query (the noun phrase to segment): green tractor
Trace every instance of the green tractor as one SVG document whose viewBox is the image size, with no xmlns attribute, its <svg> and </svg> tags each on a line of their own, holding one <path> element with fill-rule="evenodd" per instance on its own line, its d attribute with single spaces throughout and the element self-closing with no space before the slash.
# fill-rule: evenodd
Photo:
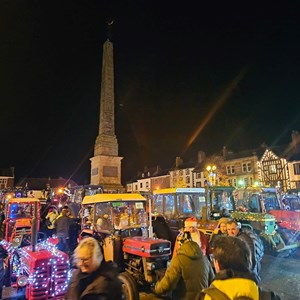
<svg viewBox="0 0 300 300">
<path fill-rule="evenodd" d="M 300 245 L 300 242 L 289 243 L 280 232 L 276 223 L 275 216 L 270 213 L 271 211 L 282 208 L 277 193 L 276 188 L 258 187 L 252 188 L 248 187 L 246 188 L 240 188 L 235 190 L 233 195 L 234 195 L 236 210 L 231 213 L 231 217 L 242 224 L 242 226 L 247 226 L 254 230 L 262 239 L 267 250 L 276 255 L 279 254 L 287 256 L 294 252 Z"/>
</svg>

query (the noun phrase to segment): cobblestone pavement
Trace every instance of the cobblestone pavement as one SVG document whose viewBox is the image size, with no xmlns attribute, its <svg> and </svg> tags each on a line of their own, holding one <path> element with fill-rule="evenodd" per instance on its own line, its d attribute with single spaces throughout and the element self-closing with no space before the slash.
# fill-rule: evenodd
<svg viewBox="0 0 300 300">
<path fill-rule="evenodd" d="M 300 251 L 299 249 L 296 255 L 288 258 L 276 257 L 268 255 L 264 255 L 262 262 L 262 270 L 261 274 L 262 280 L 262 286 L 269 289 L 274 291 L 280 296 L 282 300 L 292 300 L 299 299 L 300 291 Z M 4 287 L 3 292 L 3 299 L 18 300 L 24 299 L 25 298 L 21 295 L 18 296 L 16 289 L 12 288 L 8 288 Z M 160 297 L 156 296 L 148 291 L 144 290 L 144 291 L 140 293 L 140 300 L 146 300 L 167 299 Z"/>
</svg>

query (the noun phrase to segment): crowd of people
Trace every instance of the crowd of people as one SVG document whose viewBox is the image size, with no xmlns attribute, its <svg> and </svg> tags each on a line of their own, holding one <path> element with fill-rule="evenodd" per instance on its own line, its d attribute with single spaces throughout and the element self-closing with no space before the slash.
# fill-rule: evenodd
<svg viewBox="0 0 300 300">
<path fill-rule="evenodd" d="M 71 210 L 68 206 L 64 206 L 60 211 L 54 206 L 49 208 L 48 212 L 43 221 L 44 226 L 43 227 L 45 232 L 48 237 L 52 237 L 55 236 L 58 240 L 57 248 L 62 251 L 67 252 L 65 253 L 71 254 L 75 248 L 77 244 L 77 239 L 79 231 L 79 227 L 75 217 Z"/>
<path fill-rule="evenodd" d="M 263 299 L 278 300 L 281 298 L 273 292 L 264 290 L 260 286 L 261 281 L 259 273 L 260 271 L 260 264 L 263 254 L 263 245 L 261 240 L 253 231 L 242 229 L 240 224 L 234 220 L 226 218 L 221 218 L 216 229 L 209 239 L 197 228 L 197 221 L 193 218 L 189 218 L 185 222 L 183 231 L 178 235 L 171 262 L 163 277 L 158 280 L 154 289 L 157 294 L 162 295 L 172 294 L 172 299 L 190 300 L 199 299 L 211 300 L 250 299 L 254 300 Z"/>
<path fill-rule="evenodd" d="M 202 232 L 197 229 L 197 224 L 195 218 L 190 218 L 185 221 L 184 230 L 178 235 L 169 267 L 157 280 L 153 289 L 154 293 L 167 299 L 180 300 L 197 300 L 248 299 L 257 300 L 261 299 L 280 300 L 279 296 L 272 292 L 260 288 L 259 265 L 261 257 L 257 255 L 256 241 L 242 229 L 236 221 L 225 218 L 220 219 L 214 234 L 208 239 Z M 101 247 L 96 239 L 89 237 L 81 240 L 73 254 L 76 265 L 73 271 L 66 299 L 80 299 L 84 300 L 95 299 L 122 299 L 122 284 L 118 277 L 117 267 L 111 262 L 105 261 Z"/>
<path fill-rule="evenodd" d="M 263 246 L 258 236 L 242 228 L 239 223 L 228 218 L 221 218 L 215 231 L 209 238 L 197 228 L 197 219 L 188 217 L 185 221 L 183 230 L 177 236 L 170 263 L 165 272 L 157 276 L 153 291 L 159 296 L 172 299 L 188 300 L 201 299 L 207 300 L 236 299 L 250 299 L 255 300 L 264 299 L 279 300 L 278 295 L 260 288 L 260 264 L 263 254 Z M 69 254 L 73 264 L 72 276 L 68 286 L 66 299 L 78 300 L 105 299 L 124 299 L 123 295 L 122 284 L 118 276 L 117 266 L 112 262 L 105 261 L 102 248 L 96 239 L 92 237 L 87 237 L 83 239 L 74 247 L 70 241 L 74 224 L 74 217 L 70 209 L 66 206 L 59 211 L 54 207 L 50 207 L 44 219 L 46 226 L 46 233 L 50 237 L 55 235 L 59 240 L 57 248 Z M 3 261 L 7 255 L 0 247 L 0 266 L 3 266 Z M 0 267 L 0 286 L 3 286 L 3 273 Z M 0 287 L 0 298 L 2 292 Z M 78 234 L 74 234 L 76 239 Z"/>
</svg>

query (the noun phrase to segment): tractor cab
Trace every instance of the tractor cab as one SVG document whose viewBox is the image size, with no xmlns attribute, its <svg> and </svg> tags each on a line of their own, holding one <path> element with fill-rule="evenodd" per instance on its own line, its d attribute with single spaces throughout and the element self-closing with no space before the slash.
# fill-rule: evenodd
<svg viewBox="0 0 300 300">
<path fill-rule="evenodd" d="M 276 188 L 252 187 L 248 187 L 246 188 L 242 188 L 235 190 L 234 195 L 235 202 L 238 210 L 247 212 L 260 213 L 268 213 L 272 210 L 280 209 L 281 207 Z"/>
<path fill-rule="evenodd" d="M 171 243 L 169 240 L 154 238 L 148 236 L 148 221 L 146 209 L 146 199 L 140 194 L 122 194 L 104 193 L 90 196 L 85 196 L 82 202 L 81 217 L 81 231 L 79 239 L 89 236 L 95 237 L 101 245 L 103 250 L 105 260 L 110 260 L 117 264 L 120 272 L 119 277 L 123 284 L 124 299 L 135 300 L 139 299 L 138 289 L 153 286 L 160 275 L 164 273 L 168 265 L 171 253 Z"/>
<path fill-rule="evenodd" d="M 295 190 L 288 190 L 287 193 L 282 196 L 281 201 L 284 209 L 293 211 L 300 212 L 300 190 L 299 190 L 293 189 Z"/>
<path fill-rule="evenodd" d="M 24 235 L 31 236 L 32 220 L 34 218 L 38 219 L 37 226 L 38 226 L 37 230 L 39 230 L 40 222 L 40 203 L 39 199 L 35 198 L 9 198 L 5 204 L 4 218 L 4 239 L 9 242 L 13 243 L 18 242 L 22 239 Z"/>
<path fill-rule="evenodd" d="M 104 255 L 106 259 L 115 261 L 113 248 L 116 248 L 117 244 L 117 239 L 112 239 L 111 236 L 117 236 L 123 239 L 128 237 L 141 236 L 147 236 L 147 230 L 146 199 L 139 194 L 98 194 L 91 196 L 85 196 L 82 202 L 82 208 L 81 212 L 82 216 L 81 221 L 81 232 L 80 237 L 87 235 L 100 236 L 104 243 Z"/>
<path fill-rule="evenodd" d="M 192 217 L 197 218 L 198 228 L 209 237 L 218 225 L 218 220 L 222 217 L 228 217 L 231 211 L 235 209 L 234 203 L 232 195 L 233 187 L 217 186 L 208 186 L 205 188 L 170 188 L 157 190 L 153 191 L 153 216 L 163 216 L 166 220 L 171 232 L 171 240 L 173 246 L 180 230 L 183 228 L 185 219 Z M 164 224 L 154 219 L 154 231 L 159 237 L 164 228 Z"/>
</svg>

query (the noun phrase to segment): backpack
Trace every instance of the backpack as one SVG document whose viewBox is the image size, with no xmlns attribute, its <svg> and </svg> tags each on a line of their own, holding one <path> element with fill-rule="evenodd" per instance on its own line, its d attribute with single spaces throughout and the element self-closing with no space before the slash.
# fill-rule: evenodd
<svg viewBox="0 0 300 300">
<path fill-rule="evenodd" d="M 197 297 L 196 300 L 199 300 L 204 299 L 206 293 L 210 296 L 212 300 L 253 300 L 253 298 L 245 296 L 240 296 L 232 298 L 234 299 L 229 298 L 226 294 L 217 288 L 212 284 L 211 285 L 211 286 L 207 288 L 203 289 Z M 265 290 L 261 288 L 259 288 L 259 299 L 262 300 L 281 300 L 281 298 L 277 295 L 273 293 L 275 292 Z"/>
</svg>

